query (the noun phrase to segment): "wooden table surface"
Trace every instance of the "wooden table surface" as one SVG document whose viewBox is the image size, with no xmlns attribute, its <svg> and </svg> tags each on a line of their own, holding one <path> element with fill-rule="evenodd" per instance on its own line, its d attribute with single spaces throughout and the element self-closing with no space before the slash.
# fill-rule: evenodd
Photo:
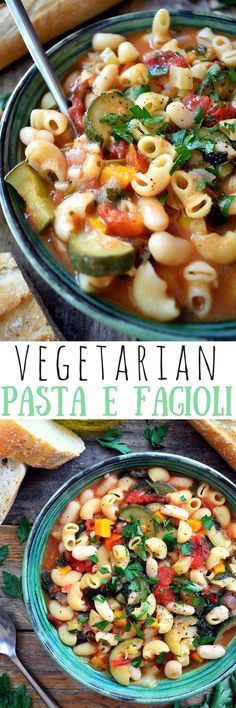
<svg viewBox="0 0 236 708">
<path fill-rule="evenodd" d="M 0 575 L 0 588 L 2 584 L 2 568 L 20 577 L 24 547 L 20 546 L 16 533 L 16 526 L 24 513 L 33 522 L 42 507 L 53 493 L 68 479 L 72 477 L 79 469 L 86 469 L 96 462 L 107 459 L 113 452 L 99 446 L 95 441 L 87 440 L 85 451 L 79 459 L 68 463 L 56 471 L 46 471 L 29 469 L 19 494 L 8 516 L 4 525 L 0 527 L 0 546 L 9 544 L 9 555 L 7 561 L 1 566 Z M 126 704 L 112 701 L 91 693 L 58 669 L 56 664 L 50 659 L 34 635 L 21 601 L 7 598 L 0 589 L 0 605 L 9 612 L 17 628 L 17 645 L 19 656 L 30 672 L 34 674 L 41 684 L 50 692 L 61 708 L 73 708 L 79 705 L 83 708 L 91 708 L 91 706 L 111 708 L 114 706 L 120 708 Z M 190 456 L 195 459 L 216 468 L 233 479 L 235 475 L 227 465 L 187 422 L 168 421 L 168 432 L 165 442 L 165 451 Z M 146 425 L 145 421 L 132 421 L 122 425 L 122 429 L 125 433 L 124 440 L 134 452 L 142 451 L 150 449 L 149 444 L 143 436 L 143 432 Z M 9 673 L 15 686 L 22 682 L 22 677 L 8 659 L 0 656 L 0 676 L 4 671 Z M 43 706 L 43 702 L 30 690 L 33 701 L 33 706 Z"/>
<path fill-rule="evenodd" d="M 42 281 L 39 277 L 26 262 L 14 243 L 4 219 L 0 212 L 0 251 L 11 249 L 17 258 L 18 262 L 23 265 L 26 271 L 37 289 L 57 326 L 67 340 L 107 340 L 111 339 L 115 340 L 130 339 L 127 337 L 123 337 L 121 333 L 109 329 L 92 320 L 68 305 L 53 292 L 49 285 Z M 0 91 L 9 93 L 13 89 L 18 81 L 31 63 L 30 58 L 25 58 L 0 73 Z M 163 0 L 128 0 L 128 2 L 121 2 L 102 16 L 104 17 L 119 14 L 125 12 L 151 9 L 156 10 L 163 5 Z M 177 10 L 183 9 L 188 10 L 195 10 L 209 12 L 211 2 L 216 3 L 216 0 L 196 0 L 196 2 L 185 0 L 170 0 L 167 4 L 170 8 Z M 94 19 L 101 19 L 101 15 Z"/>
</svg>

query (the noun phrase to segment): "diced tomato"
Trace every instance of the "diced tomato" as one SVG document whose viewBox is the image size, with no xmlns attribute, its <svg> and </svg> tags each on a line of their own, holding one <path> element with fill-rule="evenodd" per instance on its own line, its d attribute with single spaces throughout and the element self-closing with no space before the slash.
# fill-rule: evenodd
<svg viewBox="0 0 236 708">
<path fill-rule="evenodd" d="M 220 120 L 224 120 L 236 117 L 236 109 L 228 102 L 217 104 L 213 99 L 208 96 L 198 96 L 193 94 L 189 94 L 183 98 L 183 105 L 193 112 L 200 107 L 203 111 L 207 119 L 206 121 L 209 126 L 219 122 Z"/>
<path fill-rule="evenodd" d="M 197 569 L 201 566 L 204 561 L 208 556 L 210 551 L 202 536 L 194 535 L 191 539 L 192 551 L 191 556 L 192 554 L 191 568 L 193 569 Z"/>
<path fill-rule="evenodd" d="M 111 235 L 117 236 L 121 238 L 125 238 L 134 239 L 140 236 L 145 232 L 145 228 L 141 216 L 137 213 L 131 214 L 116 207 L 112 207 L 105 204 L 103 204 L 98 207 L 98 213 L 101 218 L 105 221 L 108 227 L 109 233 Z"/>
<path fill-rule="evenodd" d="M 111 551 L 114 545 L 122 543 L 122 538 L 120 533 L 112 533 L 111 537 L 105 539 L 105 543 L 104 543 L 106 550 Z"/>
<path fill-rule="evenodd" d="M 94 564 L 93 562 L 88 560 L 82 561 L 77 560 L 73 557 L 71 552 L 69 551 L 65 551 L 64 554 L 66 558 L 72 569 L 82 573 L 86 572 L 90 572 L 92 569 Z"/>
<path fill-rule="evenodd" d="M 110 664 L 114 667 L 117 667 L 126 665 L 131 663 L 131 659 L 129 658 L 126 659 L 122 658 L 119 658 L 111 660 Z"/>
<path fill-rule="evenodd" d="M 164 503 L 165 502 L 165 498 L 155 493 L 151 493 L 151 494 L 143 492 L 141 489 L 139 489 L 131 491 L 125 499 L 125 505 L 130 504 L 141 504 L 143 505 L 156 502 L 160 502 Z"/>
<path fill-rule="evenodd" d="M 106 146 L 104 150 L 104 155 L 105 159 L 125 159 L 127 154 L 128 148 L 128 143 L 123 139 L 122 138 L 119 142 L 110 140 L 110 142 L 106 144 Z"/>
<path fill-rule="evenodd" d="M 159 588 L 161 584 L 164 587 L 168 587 L 171 582 L 172 582 L 174 575 L 174 571 L 170 567 L 163 564 L 161 565 L 159 565 L 158 571 L 158 575 L 159 581 L 158 586 Z"/>
<path fill-rule="evenodd" d="M 85 523 L 86 525 L 86 529 L 89 533 L 90 532 L 94 530 L 94 520 L 92 519 L 88 519 L 88 521 L 87 519 Z"/>
<path fill-rule="evenodd" d="M 48 618 L 49 622 L 53 624 L 57 629 L 64 624 L 64 622 L 57 619 L 52 615 L 49 612 L 47 615 L 47 620 Z"/>
<path fill-rule="evenodd" d="M 157 589 L 153 590 L 153 594 L 155 595 L 157 602 L 161 604 L 166 605 L 170 602 L 176 601 L 175 600 L 175 595 L 172 589 L 164 587 L 160 587 L 158 583 Z"/>
<path fill-rule="evenodd" d="M 83 131 L 83 118 L 85 111 L 85 103 L 84 101 L 87 90 L 88 84 L 87 80 L 80 84 L 76 90 L 71 97 L 72 105 L 69 109 L 69 113 L 75 125 L 80 133 L 84 132 Z"/>
<path fill-rule="evenodd" d="M 147 158 L 143 155 L 140 152 L 133 144 L 130 144 L 128 150 L 126 158 L 126 165 L 129 166 L 135 167 L 138 171 L 145 172 L 147 171 L 149 164 L 149 162 Z"/>
<path fill-rule="evenodd" d="M 147 67 L 151 74 L 154 73 L 155 69 L 163 69 L 167 68 L 169 70 L 164 75 L 165 78 L 167 73 L 168 73 L 172 65 L 188 68 L 188 64 L 185 58 L 181 55 L 170 50 L 165 52 L 161 51 L 157 51 L 154 55 L 144 57 L 144 61 Z M 158 79 L 162 78 L 161 74 Z"/>
</svg>

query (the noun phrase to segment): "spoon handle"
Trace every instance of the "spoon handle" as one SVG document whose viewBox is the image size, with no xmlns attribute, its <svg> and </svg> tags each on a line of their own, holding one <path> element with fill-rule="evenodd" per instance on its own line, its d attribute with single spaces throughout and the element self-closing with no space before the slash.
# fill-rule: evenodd
<svg viewBox="0 0 236 708">
<path fill-rule="evenodd" d="M 21 1 L 22 0 L 6 0 L 6 3 L 15 21 L 23 39 L 39 71 L 43 77 L 57 104 L 61 112 L 65 114 L 76 135 L 75 127 L 69 115 L 67 103 L 65 95 L 55 74 L 51 67 L 50 63 L 36 32 Z"/>
<path fill-rule="evenodd" d="M 12 658 L 12 659 L 15 664 L 21 672 L 26 678 L 32 686 L 36 692 L 41 698 L 45 704 L 49 708 L 59 708 L 58 704 L 53 701 L 46 693 L 30 674 L 23 664 L 21 662 L 17 656 L 13 657 Z"/>
</svg>

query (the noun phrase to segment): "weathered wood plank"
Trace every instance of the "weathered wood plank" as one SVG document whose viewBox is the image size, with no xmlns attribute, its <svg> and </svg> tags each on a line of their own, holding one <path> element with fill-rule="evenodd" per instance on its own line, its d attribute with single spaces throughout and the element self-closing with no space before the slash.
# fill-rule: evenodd
<svg viewBox="0 0 236 708">
<path fill-rule="evenodd" d="M 66 304 L 52 290 L 48 284 L 43 282 L 41 278 L 35 273 L 25 260 L 23 256 L 19 251 L 11 236 L 8 228 L 2 214 L 0 212 L 0 251 L 11 249 L 18 261 L 25 269 L 46 305 L 53 320 L 66 339 L 70 341 L 77 340 L 85 341 L 88 340 L 124 340 L 131 339 L 115 331 L 105 327 Z M 98 21 L 102 17 L 107 17 L 125 12 L 132 12 L 151 9 L 156 10 L 163 5 L 163 0 L 130 0 L 125 3 L 120 3 L 103 15 L 96 18 Z M 25 58 L 1 72 L 1 77 L 0 81 L 1 91 L 9 92 L 13 89 L 17 82 L 29 66 L 31 62 L 29 58 Z M 178 10 L 182 9 L 187 10 L 195 10 L 208 12 L 209 8 L 208 0 L 198 0 L 197 4 L 186 0 L 169 0 L 168 6 Z"/>
</svg>

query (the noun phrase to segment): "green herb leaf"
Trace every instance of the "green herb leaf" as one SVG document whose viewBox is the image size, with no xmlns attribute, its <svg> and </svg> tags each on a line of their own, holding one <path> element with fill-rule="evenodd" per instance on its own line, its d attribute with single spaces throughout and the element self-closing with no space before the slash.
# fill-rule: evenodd
<svg viewBox="0 0 236 708">
<path fill-rule="evenodd" d="M 183 555 L 191 555 L 192 551 L 193 551 L 193 547 L 192 546 L 191 541 L 189 541 L 185 543 L 179 543 L 177 544 L 180 550 Z"/>
<path fill-rule="evenodd" d="M 104 567 L 100 567 L 99 570 L 100 573 L 104 574 L 108 574 L 108 569 Z"/>
<path fill-rule="evenodd" d="M 210 644 L 212 644 L 214 641 L 214 637 L 206 635 L 202 635 L 204 636 L 199 636 L 195 637 L 192 643 L 194 648 L 196 648 L 201 645 Z"/>
<path fill-rule="evenodd" d="M 3 577 L 3 581 L 4 585 L 2 586 L 2 590 L 5 595 L 9 597 L 14 598 L 23 599 L 22 584 L 22 577 L 18 578 L 17 576 L 6 571 L 3 571 L 2 575 Z"/>
<path fill-rule="evenodd" d="M 94 562 L 92 563 L 97 563 L 98 561 L 98 557 L 95 555 L 91 555 L 93 556 L 89 556 L 89 561 Z"/>
<path fill-rule="evenodd" d="M 170 551 L 171 551 L 176 543 L 176 539 L 172 532 L 168 532 L 166 533 L 165 533 L 162 539 L 166 544 L 169 552 Z"/>
<path fill-rule="evenodd" d="M 98 594 L 94 596 L 93 600 L 95 601 L 95 600 L 99 602 L 104 603 L 106 600 L 107 599 L 100 594 Z"/>
<path fill-rule="evenodd" d="M 31 525 L 29 521 L 26 516 L 23 516 L 20 521 L 19 524 L 17 531 L 17 535 L 21 545 L 28 539 L 29 534 L 31 530 Z"/>
<path fill-rule="evenodd" d="M 202 526 L 208 530 L 210 530 L 214 524 L 214 522 L 212 518 L 206 515 L 205 515 L 201 517 L 201 520 Z"/>
<path fill-rule="evenodd" d="M 189 581 L 184 582 L 182 585 L 182 589 L 187 592 L 194 593 L 202 591 L 202 587 L 196 583 L 193 583 L 195 582 L 189 580 Z"/>
<path fill-rule="evenodd" d="M 98 622 L 93 625 L 93 627 L 96 627 L 102 631 L 106 630 L 108 628 L 109 624 L 109 622 L 105 620 Z"/>
<path fill-rule="evenodd" d="M 96 442 L 102 446 L 102 447 L 106 447 L 112 449 L 121 453 L 122 454 L 129 454 L 131 451 L 130 447 L 120 440 L 123 434 L 116 429 L 106 432 L 102 437 L 96 438 Z"/>
<path fill-rule="evenodd" d="M 140 638 L 143 638 L 144 636 L 144 631 L 141 629 L 140 628 L 136 622 L 132 622 L 134 628 L 137 636 Z"/>
<path fill-rule="evenodd" d="M 125 197 L 126 193 L 125 190 L 119 189 L 120 188 L 115 188 L 107 187 L 106 190 L 106 194 L 108 199 L 113 202 L 116 203 L 120 200 Z"/>
<path fill-rule="evenodd" d="M 229 209 L 231 205 L 235 198 L 235 194 L 230 194 L 232 195 L 224 195 L 222 199 L 221 199 L 219 203 L 220 209 L 224 217 L 227 218 L 229 215 Z"/>
<path fill-rule="evenodd" d="M 8 545 L 5 545 L 0 547 L 0 564 L 2 564 L 6 559 L 9 553 L 9 549 Z"/>
<path fill-rule="evenodd" d="M 133 662 L 131 662 L 134 667 L 139 667 L 141 665 L 142 661 L 142 656 L 138 656 L 140 657 L 136 657 L 131 661 Z"/>
<path fill-rule="evenodd" d="M 162 194 L 158 195 L 158 201 L 163 205 L 164 205 L 168 197 L 168 191 L 166 191 Z"/>
<path fill-rule="evenodd" d="M 88 621 L 89 617 L 88 615 L 81 615 L 78 617 L 78 621 L 81 623 L 86 623 Z"/>
<path fill-rule="evenodd" d="M 159 448 L 163 446 L 163 441 L 165 438 L 167 434 L 168 430 L 168 426 L 165 424 L 161 425 L 158 427 L 156 426 L 153 428 L 150 427 L 150 424 L 148 424 L 144 431 L 144 437 L 146 438 L 153 448 Z"/>
<path fill-rule="evenodd" d="M 9 676 L 5 673 L 0 676 L 0 704 L 1 708 L 31 708 L 32 704 L 31 700 L 27 692 L 26 686 L 23 684 L 16 688 L 13 688 Z"/>
<path fill-rule="evenodd" d="M 162 663 L 166 657 L 166 652 L 161 652 L 158 656 L 156 660 L 156 664 L 158 665 L 162 664 Z"/>
<path fill-rule="evenodd" d="M 167 66 L 152 66 L 148 68 L 150 76 L 155 77 L 162 76 L 168 73 L 169 71 L 169 67 Z"/>
<path fill-rule="evenodd" d="M 143 93 L 151 91 L 150 90 L 150 86 L 146 85 L 137 85 L 139 86 L 134 86 L 129 88 L 124 91 L 124 95 L 129 99 L 134 102 L 135 102 L 138 97 Z"/>
</svg>

